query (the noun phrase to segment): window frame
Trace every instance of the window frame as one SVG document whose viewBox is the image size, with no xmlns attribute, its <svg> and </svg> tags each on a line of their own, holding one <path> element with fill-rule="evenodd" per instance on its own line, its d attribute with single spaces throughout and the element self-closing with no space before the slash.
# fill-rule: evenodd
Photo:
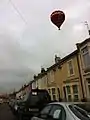
<svg viewBox="0 0 90 120">
<path fill-rule="evenodd" d="M 90 83 L 88 83 L 88 88 L 89 94 L 90 96 Z"/>
<path fill-rule="evenodd" d="M 90 67 L 90 64 L 87 66 L 84 60 L 84 56 L 87 54 L 88 54 L 90 58 L 90 54 L 88 45 L 87 44 L 81 48 L 82 59 L 84 67 L 85 68 Z M 83 54 L 83 52 L 86 47 L 87 48 L 87 52 L 86 50 Z"/>
<path fill-rule="evenodd" d="M 77 84 L 73 84 L 72 86 L 73 96 L 74 101 L 78 101 L 79 99 L 79 89 Z M 77 86 L 77 92 L 74 92 L 73 86 Z M 78 96 L 76 100 L 75 96 Z"/>
<path fill-rule="evenodd" d="M 78 94 L 78 86 L 77 84 L 73 84 L 72 86 L 73 92 L 73 94 Z M 74 89 L 75 86 L 77 86 L 77 92 L 75 91 L 74 91 L 73 87 Z"/>
<path fill-rule="evenodd" d="M 57 96 L 56 90 L 56 89 L 57 88 L 53 87 L 51 88 L 51 92 L 53 100 L 55 100 L 57 99 L 57 97 L 56 94 Z M 55 93 L 53 93 L 52 89 L 54 89 L 55 91 Z M 55 99 L 54 98 L 53 96 L 55 96 Z"/>
<path fill-rule="evenodd" d="M 68 101 L 72 101 L 72 95 L 70 94 L 68 94 Z"/>
<path fill-rule="evenodd" d="M 67 63 L 68 73 L 68 77 L 75 75 L 74 67 L 73 60 L 74 59 L 70 59 Z M 70 68 L 69 64 L 71 61 L 73 72 L 73 74 L 70 73 Z"/>
<path fill-rule="evenodd" d="M 48 85 L 49 84 L 55 81 L 54 73 L 55 74 L 53 71 L 54 70 L 50 70 L 48 73 L 48 79 L 49 77 L 48 81 Z"/>
<path fill-rule="evenodd" d="M 66 90 L 67 98 L 68 101 L 72 101 L 72 95 L 71 91 L 71 87 L 72 86 L 68 85 L 65 86 Z M 67 92 L 67 87 L 69 86 L 70 90 L 70 93 Z M 69 99 L 69 96 L 71 96 L 71 99 Z"/>
<path fill-rule="evenodd" d="M 71 86 L 70 85 L 66 85 L 66 89 L 68 95 L 71 94 Z M 69 88 L 70 92 L 68 94 L 68 89 L 67 88 Z"/>
<path fill-rule="evenodd" d="M 51 89 L 49 88 L 48 87 L 48 91 L 51 96 Z"/>
<path fill-rule="evenodd" d="M 55 100 L 57 100 L 58 96 L 57 98 L 57 88 L 55 87 L 49 87 L 48 89 L 49 95 L 50 95 L 52 100 L 54 100 L 53 97 L 53 95 L 55 96 Z M 53 94 L 52 89 L 54 88 L 55 89 L 55 93 Z"/>
</svg>

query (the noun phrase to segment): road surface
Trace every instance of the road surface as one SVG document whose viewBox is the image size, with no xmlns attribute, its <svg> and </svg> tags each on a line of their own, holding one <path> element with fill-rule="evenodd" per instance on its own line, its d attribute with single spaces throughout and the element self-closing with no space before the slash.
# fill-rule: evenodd
<svg viewBox="0 0 90 120">
<path fill-rule="evenodd" d="M 15 117 L 7 104 L 0 104 L 0 120 L 17 120 L 16 117 Z"/>
</svg>

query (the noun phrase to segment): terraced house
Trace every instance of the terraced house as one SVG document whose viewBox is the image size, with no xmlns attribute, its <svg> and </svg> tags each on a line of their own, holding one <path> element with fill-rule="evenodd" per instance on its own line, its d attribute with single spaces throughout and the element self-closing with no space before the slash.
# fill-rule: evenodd
<svg viewBox="0 0 90 120">
<path fill-rule="evenodd" d="M 44 68 L 41 68 L 41 73 L 40 73 L 36 76 L 35 74 L 34 76 L 34 80 L 32 84 L 33 87 L 32 88 L 46 89 L 47 89 L 47 73 Z"/>
<path fill-rule="evenodd" d="M 80 43 L 75 44 L 77 45 L 78 52 L 79 54 L 78 53 L 80 68 L 81 75 L 83 90 L 83 94 L 86 99 L 90 101 L 90 38 L 89 38 L 84 41 Z"/>
<path fill-rule="evenodd" d="M 38 74 L 39 75 L 33 78 L 35 78 L 34 82 L 36 82 L 36 86 L 39 88 L 43 88 L 48 90 L 50 95 L 51 95 L 52 100 L 61 100 L 61 99 L 69 101 L 74 101 L 72 100 L 76 101 L 81 100 L 83 98 L 82 93 L 81 81 L 79 72 L 78 63 L 78 58 L 77 60 L 78 55 L 78 51 L 77 50 L 73 52 L 62 59 L 60 59 L 60 58 L 56 56 L 55 59 L 55 64 L 48 68 L 47 69 L 46 71 L 40 72 L 42 73 Z"/>
<path fill-rule="evenodd" d="M 56 63 L 52 66 L 48 68 L 47 72 L 48 78 L 48 89 L 50 93 L 53 100 L 60 100 L 60 98 L 61 98 L 66 101 L 66 100 L 69 101 L 77 101 L 82 99 L 82 93 L 81 84 L 79 71 L 78 64 L 78 58 L 77 60 L 78 55 L 78 51 L 77 50 L 73 52 L 62 59 L 57 62 L 59 63 Z"/>
<path fill-rule="evenodd" d="M 70 54 L 61 59 L 60 58 L 60 57 L 55 56 L 55 64 L 54 64 L 45 70 L 44 68 L 41 69 L 41 73 L 40 73 L 36 76 L 34 76 L 34 79 L 32 83 L 32 88 L 34 88 L 47 89 L 50 95 L 52 100 L 62 100 L 60 99 L 67 101 L 80 101 L 85 98 L 89 100 L 90 98 L 90 38 L 88 39 L 87 39 L 81 43 L 76 44 L 77 46 L 77 50 L 74 51 Z"/>
</svg>

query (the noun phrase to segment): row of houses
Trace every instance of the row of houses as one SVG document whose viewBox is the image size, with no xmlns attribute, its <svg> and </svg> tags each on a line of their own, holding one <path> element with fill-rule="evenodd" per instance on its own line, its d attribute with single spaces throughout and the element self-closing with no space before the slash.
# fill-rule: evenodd
<svg viewBox="0 0 90 120">
<path fill-rule="evenodd" d="M 36 88 L 43 89 L 47 89 L 50 95 L 52 100 L 60 100 L 62 99 L 66 101 L 80 101 L 83 99 L 85 99 L 90 100 L 90 38 L 87 39 L 82 42 L 76 44 L 77 49 L 70 54 L 61 59 L 60 58 L 60 57 L 55 56 L 55 64 L 54 64 L 45 70 L 44 68 L 41 68 L 41 72 L 37 75 L 34 75 L 34 78 L 30 83 L 19 90 L 16 95 L 18 97 L 25 94 L 30 90 Z"/>
</svg>

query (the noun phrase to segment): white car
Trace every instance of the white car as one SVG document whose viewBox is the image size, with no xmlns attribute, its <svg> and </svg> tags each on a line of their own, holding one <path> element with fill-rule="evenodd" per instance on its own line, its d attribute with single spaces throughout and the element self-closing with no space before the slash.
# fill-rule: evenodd
<svg viewBox="0 0 90 120">
<path fill-rule="evenodd" d="M 77 106 L 72 103 L 68 104 L 70 103 L 55 102 L 49 104 L 44 108 L 43 109 L 39 114 L 37 117 L 32 117 L 31 120 L 90 120 L 90 118 L 87 112 L 81 108 Z"/>
</svg>

